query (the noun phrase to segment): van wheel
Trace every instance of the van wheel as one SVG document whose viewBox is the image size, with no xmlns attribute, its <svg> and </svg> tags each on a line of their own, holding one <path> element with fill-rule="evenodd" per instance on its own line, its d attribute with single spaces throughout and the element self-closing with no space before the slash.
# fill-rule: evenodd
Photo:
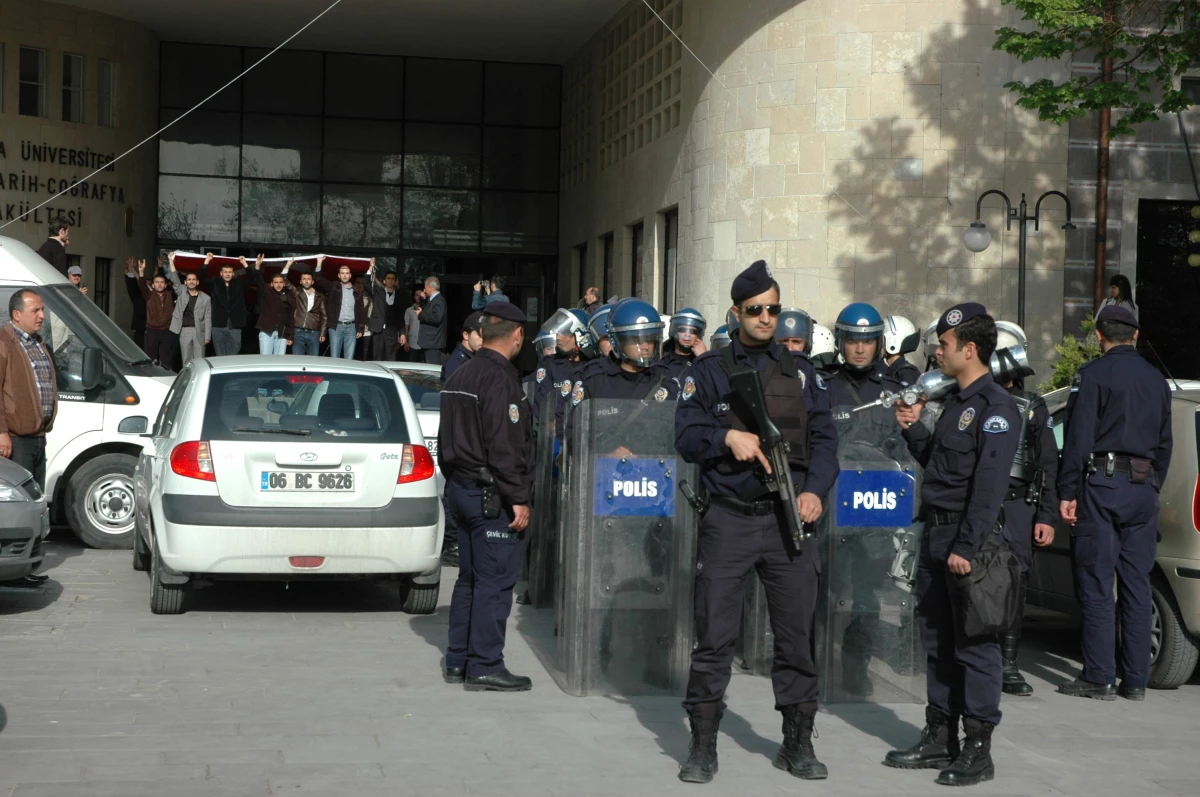
<svg viewBox="0 0 1200 797">
<path fill-rule="evenodd" d="M 183 614 L 186 584 L 164 584 L 161 579 L 161 564 L 157 552 L 157 547 L 152 545 L 151 552 L 150 580 L 151 584 L 151 610 L 153 614 Z"/>
<path fill-rule="evenodd" d="M 100 549 L 130 549 L 134 542 L 134 487 L 133 476 L 137 462 L 136 458 L 126 454 L 104 454 L 85 463 L 72 475 L 65 492 L 65 508 L 68 521 L 75 534 L 88 546 Z"/>
<path fill-rule="evenodd" d="M 151 557 L 150 553 L 147 549 L 140 528 L 135 527 L 132 563 L 134 571 L 146 572 L 149 568 Z"/>
<path fill-rule="evenodd" d="M 436 610 L 439 596 L 440 582 L 433 584 L 413 584 L 411 576 L 403 576 L 400 580 L 400 595 L 402 602 L 402 611 L 407 614 L 416 615 L 432 615 Z"/>
<path fill-rule="evenodd" d="M 1167 585 L 1163 579 L 1156 577 L 1151 580 L 1152 596 L 1151 660 L 1148 685 L 1155 689 L 1175 689 L 1188 681 L 1196 667 L 1200 651 L 1181 621 L 1178 609 Z"/>
</svg>

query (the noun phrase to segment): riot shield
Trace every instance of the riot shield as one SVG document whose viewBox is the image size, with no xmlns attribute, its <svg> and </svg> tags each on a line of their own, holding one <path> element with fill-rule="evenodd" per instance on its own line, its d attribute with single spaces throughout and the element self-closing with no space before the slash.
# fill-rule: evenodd
<svg viewBox="0 0 1200 797">
<path fill-rule="evenodd" d="M 674 449 L 674 402 L 591 399 L 574 409 L 561 540 L 562 563 L 557 646 L 560 685 L 568 694 L 681 695 L 685 692 L 693 633 L 692 604 L 698 518 L 677 487 L 682 479 L 696 485 L 696 469 L 680 460 Z"/>
<path fill-rule="evenodd" d="M 558 492 L 560 485 L 556 452 L 558 448 L 555 435 L 555 401 L 558 397 L 557 392 L 548 396 L 537 424 L 536 461 L 531 527 L 527 543 L 527 581 L 531 604 L 538 609 L 553 606 L 555 582 L 558 569 Z"/>
</svg>

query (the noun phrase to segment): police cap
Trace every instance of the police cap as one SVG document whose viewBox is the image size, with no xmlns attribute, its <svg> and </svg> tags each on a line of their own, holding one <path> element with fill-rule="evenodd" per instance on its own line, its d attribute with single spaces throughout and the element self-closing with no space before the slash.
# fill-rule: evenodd
<svg viewBox="0 0 1200 797">
<path fill-rule="evenodd" d="M 973 302 L 969 302 L 956 305 L 947 310 L 938 321 L 936 331 L 939 337 L 947 331 L 952 329 L 973 318 L 987 314 L 986 308 L 981 304 Z"/>
<path fill-rule="evenodd" d="M 1128 325 L 1135 329 L 1140 329 L 1138 321 L 1131 311 L 1122 306 L 1116 305 L 1108 305 L 1101 309 L 1095 320 L 1097 323 L 1102 322 L 1116 322 Z"/>
<path fill-rule="evenodd" d="M 755 262 L 736 277 L 731 287 L 731 299 L 736 305 L 745 300 L 764 293 L 773 287 L 774 281 L 766 261 L 760 260 Z"/>
<path fill-rule="evenodd" d="M 485 316 L 491 316 L 518 323 L 527 323 L 528 320 L 524 313 L 515 305 L 507 301 L 494 301 L 487 304 L 485 308 L 481 313 Z"/>
<path fill-rule="evenodd" d="M 464 322 L 463 327 L 463 332 L 469 332 L 473 331 L 478 332 L 482 329 L 482 313 L 478 312 L 473 312 L 468 316 Z"/>
</svg>

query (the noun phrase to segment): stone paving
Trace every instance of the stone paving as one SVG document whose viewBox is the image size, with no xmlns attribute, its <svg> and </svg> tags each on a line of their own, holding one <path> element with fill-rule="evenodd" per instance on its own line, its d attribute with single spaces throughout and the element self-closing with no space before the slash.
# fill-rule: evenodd
<svg viewBox="0 0 1200 797">
<path fill-rule="evenodd" d="M 163 618 L 150 614 L 148 578 L 130 568 L 130 552 L 84 550 L 65 532 L 55 531 L 48 547 L 50 582 L 37 593 L 0 589 L 0 797 L 291 795 L 509 795 L 762 794 L 865 795 L 938 793 L 933 772 L 897 772 L 878 765 L 887 748 L 914 742 L 924 715 L 920 705 L 840 706 L 818 718 L 817 750 L 832 772 L 828 782 L 800 782 L 770 766 L 780 735 L 767 680 L 739 673 L 733 680 L 720 742 L 721 772 L 711 786 L 686 786 L 674 777 L 688 738 L 677 698 L 574 698 L 562 694 L 541 666 L 531 643 L 551 633 L 545 614 L 518 608 L 509 633 L 508 665 L 536 680 L 533 692 L 515 695 L 469 693 L 441 682 L 439 668 L 446 627 L 450 571 L 444 576 L 442 604 L 434 617 L 403 616 L 394 591 L 377 584 L 222 584 L 196 592 L 189 614 Z M 1200 680 L 1173 692 L 1152 692 L 1145 703 L 1083 701 L 1057 697 L 1051 689 L 1076 673 L 1074 634 L 1065 624 L 1036 621 L 1022 660 L 1037 691 L 1032 699 L 1008 699 L 994 749 L 999 779 L 970 790 L 971 795 L 1200 795 L 1200 767 L 1194 750 L 1200 727 Z"/>
</svg>

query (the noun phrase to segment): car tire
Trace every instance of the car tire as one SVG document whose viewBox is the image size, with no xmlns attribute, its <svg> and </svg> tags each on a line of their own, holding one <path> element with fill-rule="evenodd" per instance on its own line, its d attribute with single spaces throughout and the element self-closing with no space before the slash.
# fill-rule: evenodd
<svg viewBox="0 0 1200 797">
<path fill-rule="evenodd" d="M 125 454 L 114 453 L 101 455 L 83 464 L 71 477 L 65 492 L 65 510 L 68 522 L 77 537 L 90 547 L 100 549 L 130 549 L 134 542 L 134 474 L 137 462 L 135 457 Z"/>
<path fill-rule="evenodd" d="M 150 576 L 151 584 L 151 610 L 153 614 L 161 615 L 168 614 L 182 614 L 184 610 L 184 603 L 186 584 L 164 584 L 161 579 L 161 564 L 157 552 L 157 546 L 151 545 L 151 554 Z"/>
<path fill-rule="evenodd" d="M 145 572 L 149 570 L 151 556 L 147 548 L 142 536 L 141 530 L 135 526 L 135 531 L 132 562 L 133 570 L 141 572 Z"/>
<path fill-rule="evenodd" d="M 439 596 L 440 582 L 433 584 L 413 584 L 411 577 L 405 576 L 400 578 L 400 595 L 402 602 L 402 612 L 413 615 L 430 615 L 436 612 Z"/>
<path fill-rule="evenodd" d="M 1151 580 L 1154 621 L 1152 627 L 1152 640 L 1156 630 L 1159 638 L 1158 656 L 1151 664 L 1148 682 L 1149 687 L 1155 689 L 1175 689 L 1188 681 L 1195 670 L 1200 652 L 1195 640 L 1189 635 L 1181 620 L 1176 603 L 1165 580 L 1157 577 Z"/>
</svg>

